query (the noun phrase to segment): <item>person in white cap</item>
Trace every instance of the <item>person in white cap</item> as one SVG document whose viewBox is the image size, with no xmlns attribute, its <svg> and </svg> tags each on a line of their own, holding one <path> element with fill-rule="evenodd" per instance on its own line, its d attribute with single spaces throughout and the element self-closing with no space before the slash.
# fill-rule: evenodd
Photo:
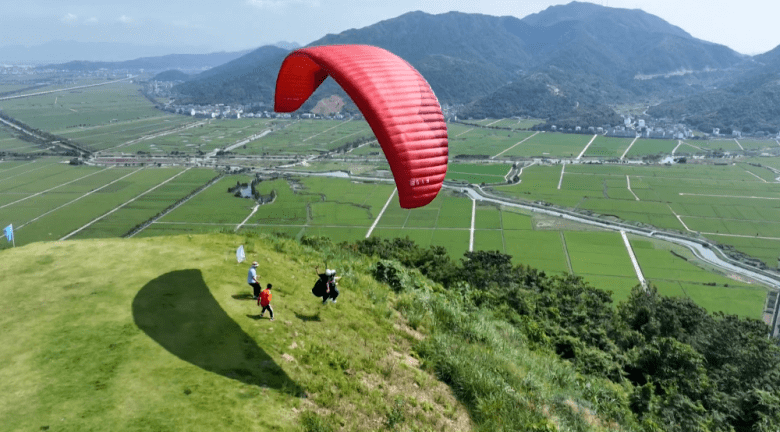
<svg viewBox="0 0 780 432">
<path fill-rule="evenodd" d="M 261 291 L 261 287 L 259 282 L 257 279 L 257 274 L 256 269 L 258 265 L 258 261 L 253 261 L 248 273 L 247 282 L 253 289 L 253 299 L 257 299 Z"/>
<path fill-rule="evenodd" d="M 323 298 L 322 303 L 325 304 L 329 298 L 335 303 L 339 293 L 337 286 L 337 280 L 341 278 L 336 276 L 336 271 L 332 269 L 326 269 L 324 274 L 319 272 L 319 266 L 315 266 L 315 272 L 319 277 L 322 282 L 325 286 L 325 291 L 322 296 Z"/>
</svg>

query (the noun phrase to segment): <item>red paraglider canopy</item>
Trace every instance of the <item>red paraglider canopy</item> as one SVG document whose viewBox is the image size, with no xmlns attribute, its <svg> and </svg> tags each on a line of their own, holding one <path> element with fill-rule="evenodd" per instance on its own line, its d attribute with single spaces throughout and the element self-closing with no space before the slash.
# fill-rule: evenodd
<svg viewBox="0 0 780 432">
<path fill-rule="evenodd" d="M 400 204 L 402 208 L 416 208 L 430 203 L 440 191 L 447 169 L 448 153 L 447 129 L 438 101 L 425 79 L 405 60 L 381 48 L 363 45 L 339 45 L 304 48 L 290 53 L 284 61 L 277 78 L 274 109 L 278 112 L 291 112 L 297 110 L 329 75 L 348 93 L 363 114 L 372 129 L 388 160 L 398 188 Z"/>
</svg>

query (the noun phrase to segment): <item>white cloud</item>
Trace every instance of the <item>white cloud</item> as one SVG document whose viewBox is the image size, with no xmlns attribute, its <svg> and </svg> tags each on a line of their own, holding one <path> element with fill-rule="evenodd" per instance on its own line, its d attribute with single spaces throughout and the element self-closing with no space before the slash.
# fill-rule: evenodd
<svg viewBox="0 0 780 432">
<path fill-rule="evenodd" d="M 98 18 L 96 17 L 91 17 L 87 19 L 86 18 L 85 23 L 90 24 L 94 24 L 98 23 Z"/>
<path fill-rule="evenodd" d="M 134 20 L 134 19 L 128 16 L 124 15 L 121 15 L 118 20 L 123 23 L 125 24 L 129 24 L 135 21 Z"/>
<path fill-rule="evenodd" d="M 263 9 L 281 9 L 293 6 L 314 7 L 320 7 L 320 0 L 247 0 L 247 4 Z"/>
<path fill-rule="evenodd" d="M 68 13 L 62 17 L 61 21 L 67 24 L 74 24 L 78 21 L 78 16 L 74 14 L 70 13 Z"/>
</svg>

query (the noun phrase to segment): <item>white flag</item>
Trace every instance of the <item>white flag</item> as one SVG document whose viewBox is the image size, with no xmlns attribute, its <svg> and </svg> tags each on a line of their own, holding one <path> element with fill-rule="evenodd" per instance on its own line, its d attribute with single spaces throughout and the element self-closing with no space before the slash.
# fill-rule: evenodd
<svg viewBox="0 0 780 432">
<path fill-rule="evenodd" d="M 240 263 L 244 261 L 245 259 L 245 254 L 243 245 L 239 246 L 236 252 L 236 255 L 238 263 Z"/>
</svg>

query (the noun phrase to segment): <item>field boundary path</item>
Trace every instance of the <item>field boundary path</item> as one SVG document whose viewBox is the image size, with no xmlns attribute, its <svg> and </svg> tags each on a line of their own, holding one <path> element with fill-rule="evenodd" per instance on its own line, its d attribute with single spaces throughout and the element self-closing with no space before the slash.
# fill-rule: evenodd
<svg viewBox="0 0 780 432">
<path fill-rule="evenodd" d="M 217 182 L 224 177 L 224 174 L 220 174 L 208 182 L 192 192 L 187 196 L 148 220 L 121 237 L 129 238 L 142 231 L 152 224 L 157 223 L 158 220 L 167 215 L 180 206 L 187 202 L 194 197 Z"/>
<path fill-rule="evenodd" d="M 541 132 L 537 130 L 537 132 L 529 136 L 522 140 L 490 158 L 491 159 L 493 159 L 510 150 L 535 136 Z"/>
<path fill-rule="evenodd" d="M 83 226 L 77 229 L 63 237 L 59 240 L 66 240 L 72 236 L 83 230 L 98 221 L 108 216 L 149 193 L 173 180 L 177 177 L 185 173 L 192 168 L 188 168 L 174 175 L 168 179 L 156 185 L 144 192 L 136 196 L 124 203 L 120 205 L 98 217 L 92 220 Z"/>
<path fill-rule="evenodd" d="M 576 158 L 578 160 L 582 159 L 581 158 L 585 153 L 589 147 L 595 140 L 597 138 L 598 134 L 595 134 L 588 143 L 583 149 L 580 153 Z"/>
<path fill-rule="evenodd" d="M 474 237 L 475 225 L 475 217 L 476 201 L 472 196 L 472 206 L 471 217 L 470 234 L 469 247 L 468 251 L 473 252 Z"/>
<path fill-rule="evenodd" d="M 625 158 L 625 157 L 636 141 L 638 140 L 639 136 L 636 136 L 633 141 L 632 141 L 628 147 L 621 156 L 620 159 L 620 160 L 624 160 Z"/>
<path fill-rule="evenodd" d="M 696 196 L 707 197 L 730 198 L 754 199 L 776 200 L 780 200 L 780 198 L 776 197 L 770 197 L 748 196 L 722 195 L 714 194 L 706 194 L 686 193 L 680 192 L 679 195 L 684 196 Z"/>
<path fill-rule="evenodd" d="M 736 143 L 740 148 L 740 149 L 744 151 L 745 150 L 739 141 L 735 138 L 734 140 Z"/>
<path fill-rule="evenodd" d="M 77 89 L 81 89 L 99 86 L 107 85 L 136 78 L 136 76 L 129 77 L 117 80 L 94 84 L 79 86 L 72 87 L 47 91 L 28 94 L 11 96 L 5 97 L 0 98 L 0 101 L 21 98 L 41 95 L 72 90 Z"/>
<path fill-rule="evenodd" d="M 634 196 L 637 201 L 640 201 L 639 197 L 632 191 L 631 186 L 630 179 L 629 175 L 626 175 L 627 184 L 627 188 L 630 193 Z"/>
<path fill-rule="evenodd" d="M 628 253 L 637 276 L 643 288 L 646 289 L 647 285 L 647 282 L 644 277 L 627 235 L 625 231 L 621 230 L 620 233 Z"/>
<path fill-rule="evenodd" d="M 674 156 L 678 148 L 682 145 L 682 141 L 680 140 L 678 140 L 678 142 L 676 146 L 674 148 L 671 153 L 672 156 Z"/>
<path fill-rule="evenodd" d="M 570 256 L 568 252 L 568 249 L 564 233 L 563 231 L 559 231 L 560 236 L 563 249 L 564 255 L 566 259 L 567 266 L 569 270 L 570 274 L 575 275 L 571 262 Z"/>
<path fill-rule="evenodd" d="M 562 164 L 562 168 L 558 185 L 557 184 L 557 189 L 560 190 L 562 185 L 562 181 L 564 176 L 565 167 L 566 163 L 565 162 Z"/>
<path fill-rule="evenodd" d="M 28 196 L 20 199 L 16 201 L 0 206 L 0 209 L 4 208 L 9 206 L 46 193 L 61 187 L 100 173 L 109 169 L 113 168 L 113 165 L 103 169 L 81 177 L 65 183 L 63 183 L 51 188 Z"/>
<path fill-rule="evenodd" d="M 382 209 L 373 223 L 369 229 L 365 237 L 365 238 L 369 238 L 371 234 L 381 218 L 383 214 L 392 200 L 392 199 L 395 195 L 397 191 L 397 188 L 394 188 L 393 192 L 391 194 Z"/>
<path fill-rule="evenodd" d="M 762 182 L 767 183 L 769 183 L 766 180 L 750 171 L 746 169 L 744 169 L 746 172 L 762 181 Z"/>
<path fill-rule="evenodd" d="M 235 227 L 234 231 L 237 232 L 252 216 L 256 213 L 259 208 L 259 204 L 256 204 L 252 209 L 249 215 L 240 223 Z"/>
<path fill-rule="evenodd" d="M 687 226 L 682 219 L 680 215 L 679 215 L 673 210 L 669 204 L 667 204 L 667 206 L 672 213 L 678 220 L 682 225 L 688 232 L 695 232 L 690 229 Z"/>
</svg>

